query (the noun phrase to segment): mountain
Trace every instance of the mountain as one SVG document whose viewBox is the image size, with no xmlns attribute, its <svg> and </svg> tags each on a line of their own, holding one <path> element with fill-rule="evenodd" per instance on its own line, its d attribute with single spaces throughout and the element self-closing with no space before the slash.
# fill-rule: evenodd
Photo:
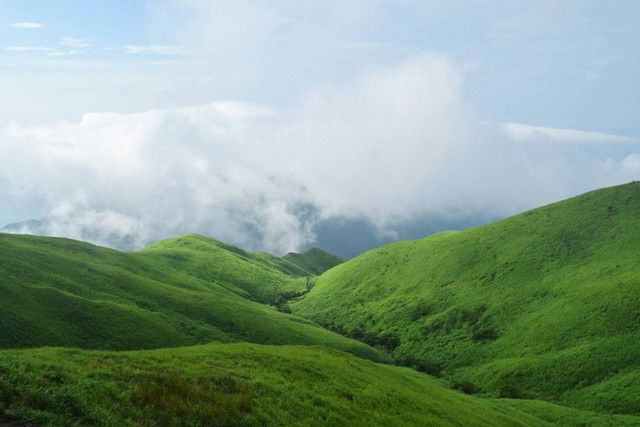
<svg viewBox="0 0 640 427">
<path fill-rule="evenodd" d="M 604 413 L 640 415 L 640 208 L 640 182 L 604 189 L 523 213 L 499 222 L 461 232 L 446 232 L 420 240 L 392 244 L 373 250 L 324 273 L 306 297 L 290 304 L 291 310 L 328 328 L 361 340 L 386 351 L 399 363 L 439 376 L 460 390 L 484 396 L 542 400 Z"/>
<path fill-rule="evenodd" d="M 44 229 L 44 224 L 43 220 L 30 219 L 30 220 L 23 221 L 15 223 L 8 224 L 1 228 L 0 227 L 0 232 L 10 233 L 29 234 L 40 234 Z"/>
<path fill-rule="evenodd" d="M 23 234 L 42 236 L 54 236 L 65 235 L 71 237 L 67 234 L 69 233 L 76 239 L 117 249 L 123 251 L 132 251 L 139 248 L 137 241 L 136 236 L 131 234 L 123 234 L 111 232 L 98 227 L 86 224 L 76 224 L 72 231 L 66 226 L 61 227 L 55 220 L 46 217 L 39 220 L 34 219 L 13 223 L 6 225 L 0 229 L 0 233 Z"/>
<path fill-rule="evenodd" d="M 186 235 L 178 238 L 164 240 L 153 244 L 139 251 L 139 255 L 153 259 L 165 268 L 187 274 L 198 279 L 222 285 L 244 297 L 264 304 L 275 305 L 283 294 L 296 294 L 306 291 L 306 278 L 313 273 L 285 259 L 263 252 L 257 253 L 245 250 L 209 237 L 197 235 Z"/>
<path fill-rule="evenodd" d="M 231 425 L 586 426 L 640 426 L 640 184 L 635 183 L 598 191 L 524 213 L 493 224 L 464 231 L 446 231 L 421 240 L 390 244 L 345 262 L 318 250 L 282 257 L 248 251 L 208 237 L 191 235 L 160 241 L 137 252 L 122 252 L 68 239 L 0 234 L 0 423 L 19 425 Z"/>
<path fill-rule="evenodd" d="M 76 347 L 89 349 L 128 350 L 181 346 L 213 342 L 234 342 L 243 341 L 267 344 L 291 344 L 324 345 L 376 360 L 385 359 L 379 353 L 366 345 L 326 330 L 307 320 L 280 312 L 274 308 L 260 303 L 279 297 L 279 293 L 306 289 L 306 272 L 282 259 L 270 255 L 250 253 L 208 238 L 192 235 L 161 242 L 137 253 L 126 253 L 67 239 L 0 234 L 0 348 L 18 348 L 48 346 Z"/>
<path fill-rule="evenodd" d="M 317 248 L 312 248 L 302 253 L 288 253 L 282 258 L 288 261 L 299 266 L 310 273 L 312 275 L 319 275 L 332 268 L 344 262 L 345 260 L 335 255 L 329 253 Z"/>
</svg>

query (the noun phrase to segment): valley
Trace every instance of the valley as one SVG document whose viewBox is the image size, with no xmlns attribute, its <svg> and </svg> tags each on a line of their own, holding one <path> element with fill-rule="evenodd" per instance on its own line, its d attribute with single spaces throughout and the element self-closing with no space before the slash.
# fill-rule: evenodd
<svg viewBox="0 0 640 427">
<path fill-rule="evenodd" d="M 495 223 L 462 231 L 442 232 L 421 240 L 392 243 L 346 261 L 318 249 L 282 257 L 248 251 L 208 237 L 192 234 L 161 241 L 136 252 L 122 252 L 68 239 L 0 234 L 0 412 L 42 425 L 418 425 L 449 426 L 640 425 L 640 182 L 599 190 L 523 213 Z"/>
</svg>

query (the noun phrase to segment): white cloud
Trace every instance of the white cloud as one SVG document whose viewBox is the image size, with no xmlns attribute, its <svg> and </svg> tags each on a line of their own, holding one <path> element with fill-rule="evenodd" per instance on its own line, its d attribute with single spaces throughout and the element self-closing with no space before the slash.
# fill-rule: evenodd
<svg viewBox="0 0 640 427">
<path fill-rule="evenodd" d="M 165 45 L 125 45 L 124 48 L 127 53 L 134 54 L 154 54 L 172 56 L 176 55 L 180 56 L 193 54 L 188 48 L 183 46 Z"/>
<path fill-rule="evenodd" d="M 44 52 L 51 51 L 54 49 L 44 47 L 36 46 L 12 46 L 10 47 L 5 47 L 4 50 L 14 52 Z"/>
<path fill-rule="evenodd" d="M 54 51 L 47 54 L 47 56 L 59 57 L 66 56 L 73 56 L 82 54 L 82 52 L 77 50 L 71 50 L 67 51 Z"/>
<path fill-rule="evenodd" d="M 501 128 L 512 138 L 518 142 L 534 142 L 542 140 L 551 140 L 562 143 L 596 144 L 609 143 L 640 143 L 640 139 L 636 138 L 593 131 L 583 131 L 571 129 L 552 128 L 513 123 L 501 124 Z"/>
<path fill-rule="evenodd" d="M 191 232 L 203 233 L 250 248 L 282 253 L 300 248 L 314 241 L 317 223 L 333 218 L 366 219 L 388 234 L 409 221 L 430 215 L 509 214 L 605 185 L 629 181 L 639 172 L 640 156 L 625 144 L 609 144 L 607 150 L 592 144 L 559 144 L 544 138 L 537 144 L 523 144 L 523 125 L 506 127 L 517 132 L 506 132 L 504 127 L 480 124 L 462 96 L 461 72 L 445 57 L 419 53 L 392 67 L 371 70 L 348 84 L 315 90 L 289 109 L 226 101 L 196 107 L 148 111 L 140 114 L 86 113 L 80 121 L 37 126 L 10 125 L 0 129 L 0 177 L 7 199 L 17 204 L 35 201 L 47 216 L 46 233 L 86 239 L 105 244 L 124 238 L 136 247 L 167 236 Z M 564 130 L 550 134 L 564 137 L 584 134 Z"/>
<path fill-rule="evenodd" d="M 91 44 L 81 39 L 74 38 L 68 37 L 63 37 L 60 43 L 61 45 L 76 48 L 84 48 L 91 47 Z"/>
<path fill-rule="evenodd" d="M 25 29 L 36 29 L 44 27 L 44 25 L 39 23 L 33 22 L 15 22 L 17 23 L 12 23 L 11 26 L 14 27 Z"/>
</svg>

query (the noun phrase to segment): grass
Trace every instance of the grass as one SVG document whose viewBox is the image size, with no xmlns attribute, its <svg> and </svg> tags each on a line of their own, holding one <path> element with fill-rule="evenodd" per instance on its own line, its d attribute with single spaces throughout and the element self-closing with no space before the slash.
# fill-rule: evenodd
<svg viewBox="0 0 640 427">
<path fill-rule="evenodd" d="M 467 392 L 488 396 L 525 399 L 539 399 L 603 413 L 640 415 L 640 328 L 640 215 L 640 182 L 597 191 L 521 214 L 493 224 L 460 232 L 445 233 L 421 240 L 396 243 L 366 253 L 323 274 L 311 292 L 302 300 L 291 304 L 292 311 L 346 335 L 365 341 L 391 354 L 397 362 L 439 376 Z"/>
<path fill-rule="evenodd" d="M 299 266 L 310 273 L 312 275 L 319 275 L 332 268 L 344 262 L 344 259 L 317 248 L 312 248 L 300 254 L 296 253 L 288 253 L 282 258 L 288 261 Z"/>
<path fill-rule="evenodd" d="M 165 240 L 151 245 L 141 251 L 138 255 L 159 261 L 165 268 L 184 273 L 197 278 L 224 286 L 247 298 L 266 304 L 275 305 L 283 294 L 293 294 L 305 292 L 308 277 L 316 275 L 288 259 L 277 257 L 267 253 L 254 253 L 219 241 L 215 239 L 198 235 L 186 235 L 177 238 Z"/>
<path fill-rule="evenodd" d="M 584 422 L 606 422 L 621 426 L 638 424 L 639 419 L 632 417 L 610 417 L 549 405 L 549 409 L 536 402 L 525 405 L 508 401 L 479 399 L 446 389 L 437 380 L 409 369 L 381 365 L 337 351 L 318 347 L 279 347 L 248 344 L 213 344 L 204 346 L 132 352 L 105 352 L 50 348 L 30 350 L 0 350 L 0 410 L 46 426 L 114 425 L 123 426 L 203 426 L 230 425 L 247 426 L 270 425 L 303 426 L 321 425 L 414 426 L 533 426 L 554 425 L 560 419 L 564 425 L 589 425 Z"/>
<path fill-rule="evenodd" d="M 274 308 L 257 302 L 260 295 L 275 295 L 280 280 L 285 291 L 297 280 L 305 288 L 305 273 L 284 260 L 264 254 L 238 253 L 216 241 L 198 236 L 188 236 L 160 243 L 138 253 L 124 253 L 66 239 L 0 234 L 0 348 L 15 348 L 57 346 L 112 350 L 131 350 L 181 346 L 213 342 L 234 342 L 243 341 L 267 344 L 325 345 L 376 360 L 385 360 L 380 353 L 363 344 L 328 331 L 307 320 L 279 312 Z"/>
<path fill-rule="evenodd" d="M 195 234 L 162 241 L 135 253 L 125 253 L 66 239 L 0 234 L 0 414 L 0 420 L 16 417 L 47 426 L 362 425 L 479 426 L 640 426 L 640 269 L 640 183 L 598 191 L 528 212 L 491 225 L 460 232 L 443 232 L 425 239 L 384 246 L 340 265 L 336 258 L 317 250 L 281 257 L 251 252 Z M 404 367 L 378 364 L 393 360 Z M 318 278 L 313 275 L 332 267 Z"/>
</svg>

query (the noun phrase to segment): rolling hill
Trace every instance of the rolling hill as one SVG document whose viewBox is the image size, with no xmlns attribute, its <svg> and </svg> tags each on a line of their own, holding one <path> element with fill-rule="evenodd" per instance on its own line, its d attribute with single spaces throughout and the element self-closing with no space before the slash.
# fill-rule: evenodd
<svg viewBox="0 0 640 427">
<path fill-rule="evenodd" d="M 253 342 L 267 344 L 291 344 L 322 345 L 340 349 L 376 360 L 384 360 L 383 356 L 366 345 L 326 330 L 307 320 L 279 312 L 275 308 L 259 303 L 290 289 L 304 289 L 306 272 L 282 259 L 267 254 L 253 254 L 208 238 L 190 235 L 161 242 L 137 253 L 125 253 L 67 239 L 0 234 L 0 348 L 15 348 L 57 346 L 112 350 L 131 350 L 181 346 L 213 342 Z"/>
<path fill-rule="evenodd" d="M 312 248 L 302 253 L 288 253 L 282 258 L 288 261 L 299 266 L 314 275 L 319 275 L 332 268 L 344 262 L 345 260 L 337 256 L 317 248 Z"/>
<path fill-rule="evenodd" d="M 282 257 L 247 251 L 205 236 L 187 235 L 158 242 L 140 251 L 127 253 L 66 239 L 0 234 L 0 420 L 26 420 L 44 425 L 236 425 L 605 426 L 640 426 L 640 183 L 600 190 L 524 213 L 493 224 L 460 232 L 443 232 L 421 240 L 390 244 L 346 262 L 316 249 Z"/>
<path fill-rule="evenodd" d="M 306 298 L 289 305 L 294 313 L 311 319 L 328 328 L 384 349 L 399 363 L 442 377 L 460 390 L 489 397 L 537 399 L 605 413 L 640 415 L 640 208 L 640 182 L 604 189 L 520 214 L 499 222 L 461 232 L 441 233 L 422 240 L 396 243 L 373 250 L 324 273 Z"/>
</svg>

